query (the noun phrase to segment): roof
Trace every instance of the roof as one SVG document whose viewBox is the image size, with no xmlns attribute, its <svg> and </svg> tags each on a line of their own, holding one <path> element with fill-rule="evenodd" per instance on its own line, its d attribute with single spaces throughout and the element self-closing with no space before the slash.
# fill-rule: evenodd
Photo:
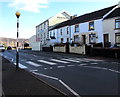
<svg viewBox="0 0 120 97">
<path fill-rule="evenodd" d="M 68 26 L 80 23 L 88 22 L 88 21 L 104 18 L 102 17 L 115 7 L 118 5 L 115 5 L 113 6 L 99 10 L 94 12 L 82 15 L 75 18 L 61 23 L 55 27 L 50 30 L 56 29 L 62 27 L 67 26 L 70 25 Z"/>
<path fill-rule="evenodd" d="M 105 19 L 107 19 L 115 17 L 120 17 L 120 8 L 116 8 L 118 9 L 115 9 L 112 13 L 108 15 Z"/>
<path fill-rule="evenodd" d="M 61 23 L 57 25 L 51 29 L 50 30 L 56 29 L 62 27 L 70 25 L 70 24 L 72 21 L 73 20 L 68 20 L 66 21 Z"/>
</svg>

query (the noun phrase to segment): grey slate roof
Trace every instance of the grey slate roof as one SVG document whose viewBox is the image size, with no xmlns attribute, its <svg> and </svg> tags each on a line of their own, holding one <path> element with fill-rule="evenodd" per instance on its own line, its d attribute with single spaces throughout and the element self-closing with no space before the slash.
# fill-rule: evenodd
<svg viewBox="0 0 120 97">
<path fill-rule="evenodd" d="M 55 27 L 49 30 L 51 30 L 59 28 L 66 26 L 75 25 L 76 24 L 83 23 L 88 21 L 104 18 L 102 17 L 115 7 L 118 5 L 115 5 L 113 6 L 99 10 L 94 12 L 82 15 L 70 20 L 63 22 L 59 24 Z"/>
<path fill-rule="evenodd" d="M 118 9 L 115 9 L 112 13 L 108 15 L 105 19 L 107 19 L 115 17 L 120 17 L 120 8 L 116 8 Z"/>
</svg>

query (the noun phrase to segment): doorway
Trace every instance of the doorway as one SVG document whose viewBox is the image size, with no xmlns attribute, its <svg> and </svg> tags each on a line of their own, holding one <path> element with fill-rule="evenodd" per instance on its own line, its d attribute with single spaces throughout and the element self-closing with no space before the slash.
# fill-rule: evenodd
<svg viewBox="0 0 120 97">
<path fill-rule="evenodd" d="M 86 35 L 82 35 L 83 43 L 84 44 L 86 44 Z"/>
<path fill-rule="evenodd" d="M 104 34 L 104 47 L 109 47 L 110 46 L 109 39 L 109 34 Z"/>
</svg>

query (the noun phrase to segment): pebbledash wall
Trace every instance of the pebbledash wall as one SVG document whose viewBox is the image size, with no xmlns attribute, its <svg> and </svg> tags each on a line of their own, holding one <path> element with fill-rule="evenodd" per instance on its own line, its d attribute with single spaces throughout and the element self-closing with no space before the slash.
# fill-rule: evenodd
<svg viewBox="0 0 120 97">
<path fill-rule="evenodd" d="M 61 38 L 63 38 L 63 43 L 66 43 L 67 42 L 67 38 L 69 38 L 69 41 L 71 44 L 73 40 L 74 42 L 74 36 L 78 35 L 79 36 L 79 40 L 77 41 L 82 41 L 82 35 L 86 35 L 86 41 L 85 39 L 86 43 L 87 44 L 91 43 L 89 41 L 89 34 L 94 33 L 95 33 L 97 38 L 96 37 L 96 42 L 99 43 L 99 42 L 103 42 L 103 24 L 102 19 L 97 19 L 99 20 L 94 20 L 94 30 L 90 31 L 89 30 L 89 21 L 87 22 L 78 24 L 79 26 L 79 32 L 75 32 L 75 25 L 67 26 L 56 29 L 49 31 L 50 37 L 51 35 L 54 36 L 55 34 L 55 39 L 52 39 L 50 40 L 52 45 L 56 43 L 61 43 Z M 67 34 L 67 27 L 69 29 Z M 61 29 L 62 31 L 62 36 L 61 33 Z"/>
<path fill-rule="evenodd" d="M 120 18 L 120 13 L 119 15 L 120 8 L 120 4 L 119 4 L 106 8 L 90 13 L 83 15 L 67 21 L 60 24 L 56 27 L 50 30 L 49 32 L 50 36 L 52 35 L 56 37 L 54 39 L 50 39 L 52 45 L 54 45 L 56 43 L 66 43 L 68 39 L 66 38 L 69 38 L 69 43 L 76 42 L 83 44 L 100 43 L 102 42 L 104 45 L 104 34 L 109 34 L 109 41 L 107 41 L 112 43 L 112 45 L 116 43 L 116 38 L 115 34 L 119 35 L 116 37 L 120 36 L 120 29 L 115 29 L 115 19 L 116 19 Z M 91 30 L 90 27 L 90 23 L 93 22 L 94 24 L 94 29 Z M 75 31 L 76 24 L 78 27 L 77 31 Z M 67 33 L 67 26 L 69 29 L 69 33 Z M 108 19 L 105 19 L 109 17 L 113 17 Z M 61 31 L 62 29 L 62 33 L 61 35 Z M 118 39 L 117 41 L 119 41 Z M 116 14 L 118 15 L 115 15 Z M 116 17 L 117 16 L 119 17 Z M 117 18 L 114 18 L 115 17 Z"/>
<path fill-rule="evenodd" d="M 116 19 L 120 19 L 120 17 L 113 17 L 115 18 L 110 18 L 103 21 L 103 23 L 104 31 L 102 32 L 104 32 L 103 35 L 106 34 L 108 34 L 108 41 L 111 42 L 112 47 L 115 43 L 116 45 L 116 38 L 115 34 L 118 33 L 120 34 L 120 29 L 115 29 L 115 21 Z"/>
<path fill-rule="evenodd" d="M 97 19 L 99 20 L 92 20 L 94 23 L 94 30 L 89 31 L 89 22 L 92 22 L 90 21 L 84 23 L 80 23 L 79 26 L 79 32 L 76 33 L 75 30 L 75 25 L 72 25 L 71 28 L 71 34 L 72 40 L 74 40 L 74 36 L 78 35 L 79 37 L 79 41 L 83 42 L 82 41 L 82 35 L 86 35 L 86 40 L 85 40 L 87 45 L 88 44 L 90 43 L 89 39 L 90 41 L 89 37 L 90 39 L 89 35 L 92 33 L 95 33 L 97 38 L 96 39 L 96 43 L 103 42 L 103 24 L 102 26 L 103 22 L 102 24 L 102 19 Z"/>
</svg>

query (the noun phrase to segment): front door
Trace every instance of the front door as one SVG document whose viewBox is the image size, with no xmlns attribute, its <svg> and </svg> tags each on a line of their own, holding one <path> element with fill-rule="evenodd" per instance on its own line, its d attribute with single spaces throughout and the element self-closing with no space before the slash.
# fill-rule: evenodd
<svg viewBox="0 0 120 97">
<path fill-rule="evenodd" d="M 83 43 L 84 44 L 86 44 L 86 35 L 82 35 Z"/>
<path fill-rule="evenodd" d="M 109 35 L 108 34 L 104 34 L 104 47 L 108 47 L 109 39 Z"/>
</svg>

